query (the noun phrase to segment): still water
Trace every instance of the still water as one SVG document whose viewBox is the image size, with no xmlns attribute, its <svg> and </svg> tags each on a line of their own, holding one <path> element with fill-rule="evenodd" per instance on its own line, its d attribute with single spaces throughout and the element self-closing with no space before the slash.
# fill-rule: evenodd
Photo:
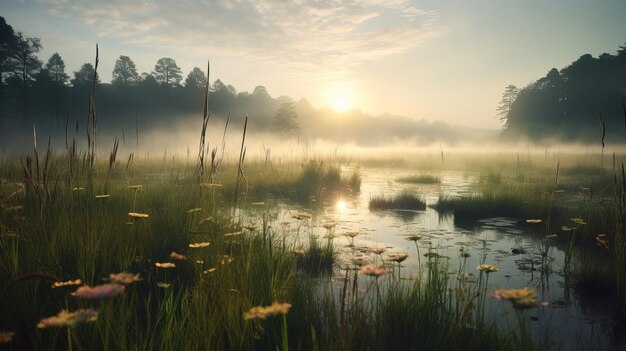
<svg viewBox="0 0 626 351">
<path fill-rule="evenodd" d="M 529 287 L 536 290 L 540 300 L 548 302 L 547 306 L 530 309 L 524 316 L 529 320 L 533 340 L 547 343 L 551 350 L 593 350 L 626 349 L 626 341 L 621 335 L 623 331 L 613 325 L 613 311 L 610 304 L 582 298 L 575 288 L 575 284 L 562 274 L 565 256 L 562 243 L 544 238 L 542 225 L 528 224 L 525 218 L 484 218 L 471 223 L 456 223 L 453 214 L 440 213 L 429 207 L 424 211 L 400 210 L 373 211 L 368 208 L 371 197 L 383 195 L 389 197 L 406 190 L 419 194 L 428 205 L 436 204 L 440 196 L 455 197 L 473 194 L 472 185 L 479 175 L 459 172 L 441 172 L 441 184 L 408 184 L 396 182 L 396 178 L 410 175 L 408 171 L 384 169 L 360 169 L 362 180 L 360 193 L 353 196 L 330 196 L 331 200 L 315 212 L 310 225 L 303 227 L 303 223 L 293 218 L 294 211 L 308 210 L 284 203 L 279 204 L 275 224 L 300 235 L 304 232 L 322 237 L 328 234 L 322 223 L 333 223 L 334 242 L 340 251 L 340 262 L 349 262 L 355 255 L 374 263 L 380 262 L 380 257 L 370 251 L 374 248 L 386 248 L 383 256 L 396 253 L 408 253 L 408 257 L 402 264 L 400 275 L 402 279 L 419 279 L 428 261 L 427 255 L 437 255 L 447 263 L 451 287 L 461 280 L 468 284 L 474 284 L 481 278 L 476 266 L 484 263 L 497 265 L 500 271 L 490 273 L 483 295 L 499 288 L 516 288 Z M 504 330 L 517 329 L 515 312 L 508 302 L 486 297 L 485 302 L 485 319 L 493 321 Z M 406 239 L 412 235 L 418 235 L 419 261 L 415 242 Z M 342 233 L 359 232 L 357 236 L 351 239 Z"/>
</svg>

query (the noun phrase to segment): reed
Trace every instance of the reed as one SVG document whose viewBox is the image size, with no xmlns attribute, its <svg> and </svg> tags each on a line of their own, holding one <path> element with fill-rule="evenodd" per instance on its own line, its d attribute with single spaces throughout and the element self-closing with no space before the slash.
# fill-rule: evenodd
<svg viewBox="0 0 626 351">
<path fill-rule="evenodd" d="M 422 211 L 426 209 L 426 203 L 417 195 L 413 193 L 409 192 L 403 192 L 395 196 L 389 197 L 384 196 L 384 195 L 372 197 L 369 203 L 369 208 L 373 210 L 403 209 L 404 210 L 418 210 Z"/>
</svg>

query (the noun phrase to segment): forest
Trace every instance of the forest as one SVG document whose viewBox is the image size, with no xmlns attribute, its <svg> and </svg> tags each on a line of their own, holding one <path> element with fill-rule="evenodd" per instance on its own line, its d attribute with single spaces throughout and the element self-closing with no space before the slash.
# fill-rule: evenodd
<svg viewBox="0 0 626 351">
<path fill-rule="evenodd" d="M 566 67 L 560 70 L 553 68 L 543 77 L 521 89 L 513 85 L 506 86 L 498 112 L 505 125 L 503 139 L 525 136 L 535 139 L 557 138 L 566 141 L 599 142 L 605 132 L 606 140 L 619 140 L 626 132 L 625 108 L 626 94 L 626 45 L 620 47 L 616 55 L 605 53 L 596 58 L 589 54 L 585 54 Z"/>
<path fill-rule="evenodd" d="M 504 123 L 500 136 L 500 141 L 511 142 L 527 137 L 535 140 L 548 139 L 569 142 L 597 142 L 605 129 L 607 141 L 617 139 L 623 134 L 623 102 L 626 98 L 626 47 L 620 47 L 616 55 L 604 53 L 597 58 L 587 54 L 561 70 L 551 69 L 547 75 L 521 89 L 512 84 L 506 87 L 495 115 Z M 250 115 L 250 128 L 255 131 L 273 133 L 279 136 L 315 138 L 342 143 L 350 142 L 363 146 L 378 146 L 398 142 L 409 142 L 419 145 L 442 143 L 453 145 L 462 141 L 471 143 L 496 138 L 497 132 L 483 129 L 454 126 L 442 121 L 432 121 L 388 114 L 373 116 L 357 109 L 339 113 L 328 107 L 316 108 L 305 99 L 295 101 L 288 96 L 272 97 L 264 86 L 258 84 L 251 93 L 239 90 L 217 78 L 210 86 L 209 110 L 213 118 L 224 122 L 229 115 L 231 124 L 242 125 L 246 116 Z M 87 122 L 88 99 L 94 74 L 94 64 L 85 63 L 70 75 L 60 54 L 56 52 L 44 62 L 37 55 L 42 48 L 41 39 L 18 33 L 0 16 L 0 112 L 3 137 L 31 134 L 33 125 L 60 139 L 70 126 L 85 126 Z M 140 123 L 144 130 L 157 130 L 174 122 L 188 122 L 190 118 L 197 118 L 202 105 L 207 70 L 195 67 L 185 75 L 174 58 L 160 57 L 151 71 L 140 73 L 132 57 L 121 54 L 115 63 L 110 84 L 97 79 L 96 96 L 98 116 L 105 123 L 100 126 L 102 132 L 112 136 L 123 135 Z"/>
</svg>

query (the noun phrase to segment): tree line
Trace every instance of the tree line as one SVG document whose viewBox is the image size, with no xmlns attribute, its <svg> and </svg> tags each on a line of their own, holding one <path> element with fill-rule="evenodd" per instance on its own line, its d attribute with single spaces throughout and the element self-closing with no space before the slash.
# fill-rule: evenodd
<svg viewBox="0 0 626 351">
<path fill-rule="evenodd" d="M 59 53 L 53 53 L 45 63 L 36 56 L 42 48 L 40 38 L 25 37 L 21 32 L 16 33 L 4 18 L 0 16 L 0 114 L 3 131 L 31 130 L 34 125 L 51 133 L 55 130 L 60 133 L 68 124 L 86 123 L 88 98 L 94 75 L 94 66 L 90 63 L 85 63 L 70 76 L 66 72 L 64 60 Z M 206 72 L 196 66 L 183 78 L 182 70 L 173 58 L 165 57 L 159 59 L 151 72 L 138 73 L 136 63 L 128 56 L 121 54 L 115 62 L 110 83 L 103 83 L 97 77 L 96 88 L 96 107 L 102 123 L 100 127 L 117 132 L 122 128 L 134 126 L 135 120 L 140 117 L 143 128 L 157 128 L 175 121 L 188 114 L 202 114 L 202 103 L 207 82 Z M 236 123 L 250 113 L 254 113 L 253 128 L 281 133 L 298 131 L 297 115 L 294 109 L 295 103 L 288 97 L 272 98 L 264 86 L 256 86 L 252 92 L 239 92 L 232 86 L 217 79 L 209 85 L 210 93 L 209 111 L 217 117 L 224 119 L 232 111 L 231 122 Z"/>
<path fill-rule="evenodd" d="M 605 53 L 596 58 L 589 54 L 585 54 L 566 67 L 560 70 L 553 68 L 543 77 L 521 89 L 512 84 L 505 88 L 498 110 L 498 115 L 504 123 L 503 137 L 508 139 L 524 136 L 535 140 L 557 138 L 568 141 L 599 142 L 605 132 L 607 140 L 616 140 L 623 141 L 626 133 L 626 108 L 623 104 L 626 100 L 626 44 L 620 47 L 615 55 Z"/>
</svg>

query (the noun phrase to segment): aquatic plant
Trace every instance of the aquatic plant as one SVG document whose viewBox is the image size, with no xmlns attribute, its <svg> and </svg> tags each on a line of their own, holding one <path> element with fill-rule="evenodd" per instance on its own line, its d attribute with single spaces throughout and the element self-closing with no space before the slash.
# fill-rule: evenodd
<svg viewBox="0 0 626 351">
<path fill-rule="evenodd" d="M 63 310 L 57 314 L 57 315 L 42 319 L 36 326 L 41 329 L 48 328 L 52 328 L 69 327 L 73 328 L 86 323 L 94 322 L 97 320 L 98 314 L 95 310 L 91 309 L 80 309 L 73 312 Z"/>
<path fill-rule="evenodd" d="M 114 283 L 105 284 L 91 287 L 92 286 L 82 286 L 77 289 L 72 295 L 76 297 L 88 299 L 98 299 L 116 296 L 124 292 L 125 290 L 125 286 L 121 284 Z"/>
<path fill-rule="evenodd" d="M 427 174 L 421 174 L 419 175 L 413 175 L 396 178 L 397 183 L 398 182 L 404 183 L 425 184 L 437 184 L 441 183 L 441 179 L 439 176 Z"/>
<path fill-rule="evenodd" d="M 482 264 L 478 266 L 477 265 L 476 269 L 482 272 L 488 273 L 495 272 L 499 271 L 499 269 L 496 265 L 488 264 Z"/>
<path fill-rule="evenodd" d="M 540 306 L 546 306 L 548 302 L 537 300 L 537 295 L 535 290 L 526 287 L 519 289 L 498 289 L 492 292 L 490 296 L 500 300 L 506 300 L 512 303 L 513 307 L 517 309 L 525 309 Z"/>
<path fill-rule="evenodd" d="M 289 303 L 283 303 L 275 302 L 268 306 L 259 306 L 253 307 L 246 312 L 245 312 L 243 316 L 244 320 L 248 320 L 259 319 L 264 320 L 268 317 L 279 315 L 287 314 L 292 305 Z"/>
<path fill-rule="evenodd" d="M 416 194 L 409 192 L 404 192 L 392 197 L 383 196 L 385 195 L 372 197 L 369 202 L 369 208 L 373 210 L 400 209 L 411 210 L 418 210 L 422 211 L 426 209 L 426 203 Z"/>
<path fill-rule="evenodd" d="M 141 281 L 140 274 L 136 274 L 124 272 L 123 272 L 115 274 L 113 273 L 110 274 L 108 279 L 111 283 L 128 285 L 129 284 L 136 282 Z"/>
</svg>

